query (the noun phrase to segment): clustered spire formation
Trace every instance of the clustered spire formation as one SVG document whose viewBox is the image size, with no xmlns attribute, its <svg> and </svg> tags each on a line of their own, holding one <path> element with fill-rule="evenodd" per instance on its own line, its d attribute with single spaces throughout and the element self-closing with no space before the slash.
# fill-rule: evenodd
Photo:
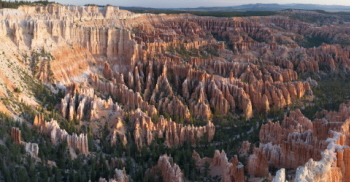
<svg viewBox="0 0 350 182">
<path fill-rule="evenodd" d="M 230 120 L 248 121 L 258 115 L 265 116 L 270 112 L 287 111 L 302 100 L 312 101 L 314 97 L 313 90 L 319 83 L 305 75 L 323 75 L 350 71 L 350 46 L 336 44 L 350 41 L 349 33 L 344 24 L 319 26 L 289 18 L 291 12 L 286 11 L 274 16 L 262 16 L 221 18 L 183 14 L 176 15 L 156 14 L 137 14 L 111 6 L 102 7 L 92 6 L 67 6 L 51 4 L 44 6 L 21 6 L 17 9 L 0 9 L 0 36 L 4 60 L 0 64 L 0 84 L 0 97 L 13 97 L 25 105 L 34 108 L 35 118 L 30 121 L 30 129 L 49 137 L 53 147 L 65 141 L 73 158 L 81 154 L 84 159 L 98 155 L 96 151 L 89 151 L 92 147 L 107 151 L 104 141 L 112 148 L 122 147 L 121 157 L 98 162 L 99 169 L 107 166 L 114 169 L 112 179 L 100 177 L 99 181 L 131 181 L 125 172 L 133 169 L 120 169 L 127 163 L 135 166 L 142 154 L 162 145 L 170 150 L 185 147 L 192 149 L 188 163 L 193 163 L 199 175 L 218 176 L 223 182 L 244 181 L 252 178 L 267 179 L 271 181 L 346 181 L 350 180 L 349 143 L 350 102 L 341 104 L 338 112 L 325 110 L 316 114 L 316 118 L 312 121 L 304 116 L 301 110 L 297 109 L 285 114 L 281 122 L 269 122 L 253 128 L 245 133 L 259 132 L 259 146 L 244 140 L 237 154 L 232 155 L 232 151 L 214 150 L 218 146 L 236 139 L 239 143 L 241 135 L 222 142 L 218 131 L 231 130 L 241 127 L 234 123 L 229 127 L 223 128 L 220 118 L 226 117 Z M 153 165 L 142 171 L 142 177 L 159 181 L 186 181 L 187 171 L 174 162 L 179 157 L 163 153 Z M 19 74 L 32 75 L 35 83 L 41 82 L 54 93 L 61 96 L 55 105 L 40 105 L 29 93 L 29 77 L 19 78 Z M 39 144 L 22 141 L 21 129 L 11 126 L 10 136 L 17 145 L 25 147 L 25 151 L 39 162 Z M 304 46 L 308 39 L 321 37 L 328 42 L 315 46 Z M 212 157 L 200 157 L 202 147 L 214 147 Z M 135 151 L 140 157 L 136 159 L 124 160 L 130 153 L 130 145 L 135 145 Z M 298 11 L 302 16 L 317 16 L 312 12 Z M 72 123 L 75 133 L 66 128 L 63 122 Z M 15 113 L 14 107 L 8 107 L 6 112 Z M 23 123 L 26 119 L 22 116 L 18 116 Z M 17 71 L 18 67 L 30 71 Z M 14 69 L 5 71 L 2 67 Z M 101 153 L 101 157 L 110 156 Z M 143 167 L 133 167 L 138 170 Z"/>
</svg>

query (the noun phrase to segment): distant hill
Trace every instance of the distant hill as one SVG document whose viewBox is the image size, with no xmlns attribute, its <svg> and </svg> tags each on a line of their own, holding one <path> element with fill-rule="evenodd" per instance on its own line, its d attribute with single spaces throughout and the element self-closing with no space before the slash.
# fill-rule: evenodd
<svg viewBox="0 0 350 182">
<path fill-rule="evenodd" d="M 329 5 L 307 4 L 266 4 L 259 3 L 255 4 L 246 4 L 237 6 L 217 7 L 209 7 L 187 8 L 161 8 L 164 9 L 170 10 L 189 11 L 213 11 L 218 12 L 223 11 L 221 12 L 236 11 L 279 11 L 287 9 L 296 9 L 315 10 L 336 11 L 350 11 L 350 6 L 334 5 Z M 122 9 L 135 10 L 155 10 L 155 8 L 133 7 L 121 7 Z"/>
</svg>

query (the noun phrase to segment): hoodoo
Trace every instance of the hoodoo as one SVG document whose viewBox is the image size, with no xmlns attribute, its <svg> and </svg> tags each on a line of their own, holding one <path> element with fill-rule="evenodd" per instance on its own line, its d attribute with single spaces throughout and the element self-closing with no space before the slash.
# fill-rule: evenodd
<svg viewBox="0 0 350 182">
<path fill-rule="evenodd" d="M 350 178 L 349 148 L 350 96 L 349 78 L 350 62 L 350 15 L 346 13 L 304 10 L 296 8 L 278 11 L 250 11 L 263 7 L 272 8 L 277 5 L 252 4 L 238 7 L 202 8 L 195 10 L 153 9 L 95 5 L 73 6 L 44 1 L 29 2 L 19 1 L 0 1 L 0 181 L 98 181 L 102 182 L 155 181 L 220 181 L 224 182 L 267 181 L 279 182 L 292 181 L 324 181 L 347 182 Z M 237 8 L 241 11 L 232 12 Z"/>
</svg>

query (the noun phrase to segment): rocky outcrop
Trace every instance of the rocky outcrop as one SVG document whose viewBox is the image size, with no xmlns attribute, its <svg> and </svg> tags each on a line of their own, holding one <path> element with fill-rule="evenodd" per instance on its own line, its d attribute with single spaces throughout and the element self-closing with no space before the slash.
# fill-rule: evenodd
<svg viewBox="0 0 350 182">
<path fill-rule="evenodd" d="M 246 157 L 251 153 L 250 149 L 251 151 L 251 143 L 250 143 L 247 141 L 243 141 L 241 146 L 238 150 L 239 156 L 242 157 Z"/>
<path fill-rule="evenodd" d="M 126 146 L 127 142 L 127 137 L 125 135 L 126 130 L 124 125 L 120 118 L 118 118 L 114 126 L 112 126 L 113 129 L 111 131 L 111 144 L 112 146 L 116 145 L 117 141 L 121 142 L 124 147 Z M 118 136 L 118 140 L 117 138 Z"/>
<path fill-rule="evenodd" d="M 34 74 L 45 83 L 58 83 L 67 84 L 73 82 L 83 83 L 91 77 L 93 87 L 122 100 L 121 103 L 133 109 L 140 108 L 148 111 L 149 117 L 157 112 L 165 112 L 188 122 L 192 118 L 207 120 L 211 118 L 213 114 L 242 113 L 249 119 L 256 112 L 267 112 L 271 109 L 287 106 L 311 91 L 307 83 L 298 81 L 298 72 L 336 71 L 349 69 L 349 48 L 338 45 L 323 45 L 313 48 L 303 48 L 298 45 L 309 37 L 324 38 L 333 42 L 341 42 L 349 38 L 345 25 L 328 24 L 321 27 L 281 16 L 234 18 L 200 17 L 188 14 L 180 15 L 168 15 L 136 14 L 113 7 L 99 8 L 95 6 L 86 7 L 49 5 L 40 7 L 23 6 L 11 13 L 7 10 L 1 10 L 1 34 L 12 43 L 10 46 L 27 53 L 32 52 L 37 53 L 41 50 L 52 53 L 52 58 L 39 59 L 39 63 L 32 64 L 25 61 L 27 66 L 38 67 L 38 71 Z M 166 97 L 162 89 L 168 91 L 171 87 L 174 96 Z M 111 82 L 101 83 L 102 76 Z M 154 108 L 154 103 L 162 103 Z M 163 72 L 164 67 L 169 71 Z M 225 48 L 229 46 L 232 50 Z M 216 41 L 221 39 L 226 41 Z"/>
<path fill-rule="evenodd" d="M 278 167 L 287 166 L 285 167 L 295 168 L 298 166 L 303 165 L 310 157 L 316 160 L 320 159 L 320 152 L 324 150 L 327 145 L 324 140 L 313 137 L 315 136 L 313 131 L 315 128 L 311 121 L 304 117 L 299 110 L 295 111 L 290 113 L 290 116 L 285 118 L 280 127 L 278 123 L 274 124 L 275 126 L 271 123 L 262 127 L 260 134 L 261 141 L 264 143 L 268 142 L 272 142 L 272 144 L 281 144 L 280 149 L 277 149 L 277 151 L 281 150 L 281 153 L 288 152 L 284 154 L 286 158 L 280 157 L 280 161 L 275 161 Z M 306 155 L 298 155 L 303 152 Z M 284 141 L 289 141 L 286 143 L 282 142 Z M 294 146 L 298 145 L 298 147 Z"/>
<path fill-rule="evenodd" d="M 13 139 L 15 143 L 20 144 L 21 144 L 22 140 L 21 139 L 21 132 L 19 128 L 12 127 L 11 130 L 11 138 Z"/>
<path fill-rule="evenodd" d="M 130 181 L 129 178 L 126 173 L 125 169 L 121 170 L 119 169 L 115 169 L 115 173 L 114 178 L 107 180 L 104 178 L 100 178 L 98 182 L 128 182 Z M 90 179 L 89 181 L 91 181 Z"/>
<path fill-rule="evenodd" d="M 295 181 L 347 181 L 349 175 L 347 171 L 348 165 L 347 159 L 343 158 L 343 154 L 347 156 L 350 150 L 349 150 L 348 146 L 344 146 L 343 140 L 345 136 L 340 133 L 334 132 L 333 138 L 328 138 L 329 144 L 326 150 L 322 152 L 322 159 L 318 161 L 315 161 L 311 158 L 305 165 L 298 168 L 297 169 L 295 177 Z M 336 166 L 333 165 L 336 163 Z"/>
<path fill-rule="evenodd" d="M 269 122 L 261 127 L 260 134 L 260 144 L 259 148 L 255 148 L 252 155 L 248 159 L 247 170 L 249 174 L 260 176 L 268 175 L 268 167 L 271 166 L 278 168 L 296 168 L 301 165 L 305 164 L 308 159 L 312 158 L 316 160 L 321 158 L 320 153 L 328 146 L 324 140 L 317 140 L 313 135 L 313 126 L 312 122 L 303 116 L 299 109 L 290 113 L 289 117 L 285 117 L 281 124 Z"/>
<path fill-rule="evenodd" d="M 314 51 L 291 46 L 301 35 L 292 32 L 304 30 L 308 25 L 280 17 L 225 18 L 201 17 L 190 15 L 168 15 L 136 14 L 114 7 L 98 8 L 94 6 L 85 7 L 48 5 L 40 7 L 21 7 L 16 14 L 10 15 L 3 9 L 1 30 L 21 50 L 32 50 L 35 54 L 50 52 L 50 55 L 35 56 L 40 58 L 38 64 L 33 57 L 30 64 L 33 69 L 39 67 L 35 75 L 46 83 L 58 83 L 65 84 L 90 82 L 93 87 L 106 95 L 110 94 L 113 99 L 133 110 L 139 108 L 147 111 L 149 116 L 164 112 L 179 120 L 189 121 L 193 118 L 208 121 L 215 114 L 242 113 L 247 119 L 253 116 L 254 112 L 267 112 L 272 108 L 279 108 L 290 104 L 310 91 L 308 83 L 297 81 L 298 77 L 295 67 L 300 71 L 318 71 L 319 64 L 330 64 L 332 70 L 347 63 L 347 50 L 339 47 L 325 46 L 319 47 L 326 55 L 320 55 Z M 273 26 L 273 22 L 282 26 L 300 27 L 288 29 L 294 30 L 285 34 L 278 34 L 279 29 Z M 216 41 L 211 33 L 228 41 Z M 277 45 L 276 41 L 289 42 L 288 46 Z M 233 51 L 226 49 L 227 44 L 232 44 Z M 174 52 L 170 48 L 183 51 Z M 47 56 L 51 59 L 40 59 Z M 254 41 L 258 39 L 263 42 Z"/>
<path fill-rule="evenodd" d="M 119 118 L 124 116 L 124 112 L 118 104 L 119 103 L 113 103 L 112 99 L 104 100 L 94 95 L 94 89 L 87 87 L 82 87 L 77 90 L 71 94 L 72 93 L 67 93 L 65 97 L 61 101 L 61 115 L 69 120 L 81 120 L 85 119 L 94 120 L 99 118 L 104 117 L 108 118 L 109 120 Z"/>
<path fill-rule="evenodd" d="M 50 68 L 47 73 L 42 73 L 43 76 L 47 75 L 52 78 L 53 83 L 69 84 L 74 81 L 83 82 L 87 80 L 86 74 L 90 73 L 93 69 L 93 67 L 97 62 L 90 51 L 79 44 L 75 43 L 71 45 L 63 45 L 52 51 L 50 55 L 51 55 L 52 59 L 49 63 Z"/>
<path fill-rule="evenodd" d="M 71 135 L 66 132 L 66 130 L 62 130 L 58 124 L 57 121 L 52 119 L 49 123 L 45 121 L 43 116 L 41 115 L 37 115 L 34 120 L 34 125 L 41 133 L 49 135 L 51 140 L 52 144 L 56 145 L 58 143 L 56 142 L 61 142 L 66 141 L 68 144 L 68 146 L 77 151 L 77 150 L 82 154 L 87 154 L 89 153 L 88 146 L 88 141 L 87 136 L 86 134 L 82 134 L 78 135 L 74 133 Z"/>
<path fill-rule="evenodd" d="M 246 171 L 251 175 L 263 177 L 264 176 L 268 176 L 269 172 L 268 167 L 268 160 L 266 156 L 259 150 L 260 148 L 258 149 L 254 149 L 254 150 L 253 154 L 249 156 L 247 160 Z"/>
<path fill-rule="evenodd" d="M 121 169 L 123 170 L 117 169 L 115 169 L 115 175 L 114 177 L 117 182 L 129 182 L 129 178 L 126 174 L 125 168 Z"/>
<path fill-rule="evenodd" d="M 184 102 L 174 95 L 173 90 L 168 80 L 167 75 L 167 68 L 164 64 L 162 74 L 158 77 L 156 85 L 150 98 L 150 104 L 154 104 L 158 103 L 158 111 L 161 112 L 167 113 L 174 117 L 176 117 L 183 120 L 189 121 L 190 117 L 190 113 L 188 107 L 183 103 Z"/>
<path fill-rule="evenodd" d="M 192 155 L 192 156 L 196 162 L 196 168 L 202 172 L 205 170 L 205 163 L 208 163 L 209 165 L 208 171 L 210 176 L 221 176 L 221 181 L 226 182 L 241 182 L 245 181 L 244 174 L 244 166 L 238 160 L 237 156 L 233 157 L 230 161 L 228 160 L 225 152 L 223 150 L 221 153 L 217 150 L 215 150 L 214 157 L 212 158 L 200 158 L 199 154 L 194 151 Z"/>
<path fill-rule="evenodd" d="M 139 150 L 144 146 L 150 145 L 155 138 L 164 138 L 167 147 L 180 146 L 187 140 L 194 146 L 201 137 L 208 142 L 213 140 L 215 127 L 211 122 L 212 116 L 237 114 L 249 119 L 256 113 L 266 113 L 273 109 L 287 107 L 299 99 L 313 94 L 310 86 L 317 86 L 317 82 L 311 79 L 302 82 L 298 74 L 306 72 L 333 72 L 350 71 L 350 46 L 322 44 L 312 48 L 300 47 L 307 44 L 309 39 L 319 39 L 331 43 L 346 43 L 350 38 L 347 26 L 338 24 L 342 16 L 333 17 L 331 21 L 320 26 L 318 22 L 310 24 L 283 16 L 221 18 L 196 16 L 188 14 L 176 15 L 136 14 L 109 6 L 102 8 L 95 6 L 70 6 L 51 5 L 35 7 L 22 6 L 17 10 L 0 9 L 0 33 L 4 47 L 4 52 L 15 55 L 25 69 L 29 67 L 34 77 L 47 84 L 66 85 L 66 92 L 59 109 L 63 117 L 71 121 L 107 121 L 111 129 L 109 137 L 112 146 L 120 143 L 125 146 L 128 142 L 125 134 L 131 132 Z M 280 123 L 269 122 L 261 127 L 259 148 L 255 148 L 245 141 L 240 150 L 240 155 L 247 157 L 246 172 L 254 176 L 267 176 L 270 168 L 297 169 L 298 180 L 307 179 L 313 181 L 327 180 L 331 181 L 348 179 L 348 129 L 349 105 L 341 105 L 340 112 L 321 112 L 313 122 L 304 117 L 299 110 L 293 111 Z M 56 121 L 45 122 L 43 115 L 35 116 L 34 125 L 39 131 L 50 136 L 52 143 L 67 141 L 69 146 L 84 154 L 88 153 L 87 140 L 86 135 L 69 134 L 60 128 Z M 212 160 L 195 157 L 199 161 L 211 161 L 211 167 L 218 170 L 224 181 L 242 181 L 242 167 L 236 158 L 228 161 L 224 152 L 216 152 Z M 11 136 L 17 144 L 22 143 L 19 129 L 11 129 Z M 35 144 L 26 143 L 26 150 L 37 156 Z M 191 122 L 196 120 L 207 121 L 207 125 L 195 128 Z M 311 17 L 329 17 L 319 13 L 301 12 Z M 282 169 L 275 179 L 281 181 L 285 180 Z M 13 79 L 5 72 L 1 79 Z M 294 10 L 280 13 L 282 14 L 293 15 Z M 128 118 L 131 128 L 124 126 Z M 164 175 L 168 180 L 174 178 Z M 163 114 L 167 119 L 158 116 Z M 319 170 L 320 165 L 325 169 Z"/>
<path fill-rule="evenodd" d="M 262 126 L 260 132 L 260 144 L 259 148 L 254 148 L 253 153 L 248 157 L 246 169 L 248 174 L 256 176 L 269 176 L 269 167 L 282 168 L 297 169 L 295 174 L 290 173 L 286 174 L 284 169 L 277 172 L 274 181 L 286 181 L 286 177 L 294 179 L 294 181 L 346 181 L 348 174 L 346 170 L 348 164 L 347 160 L 348 144 L 347 138 L 349 129 L 350 103 L 345 103 L 340 105 L 339 112 L 331 111 L 322 111 L 316 115 L 316 119 L 312 122 L 308 119 L 298 110 L 290 112 L 289 117 L 285 116 L 284 120 L 280 124 L 270 122 Z M 243 142 L 240 152 L 244 154 L 249 143 Z"/>
<path fill-rule="evenodd" d="M 26 152 L 30 154 L 33 158 L 37 158 L 39 153 L 39 147 L 37 143 L 33 143 L 25 142 L 22 141 L 23 146 L 24 145 Z"/>
<path fill-rule="evenodd" d="M 98 182 L 117 182 L 113 179 L 106 180 L 105 178 L 104 178 L 99 178 Z M 91 182 L 91 180 L 88 181 Z"/>
<path fill-rule="evenodd" d="M 27 153 L 33 157 L 34 158 L 38 158 L 39 148 L 38 144 L 34 143 L 30 143 L 22 141 L 21 138 L 21 130 L 18 128 L 12 127 L 11 130 L 11 137 L 15 142 L 15 143 L 19 144 L 24 145 L 24 147 Z"/>
<path fill-rule="evenodd" d="M 184 177 L 183 173 L 180 168 L 176 163 L 173 163 L 173 159 L 169 156 L 165 154 L 165 155 L 160 156 L 158 160 L 157 165 L 153 167 L 150 171 L 151 175 L 153 175 L 155 179 L 155 181 L 158 181 L 160 178 L 158 175 L 157 177 L 158 171 L 160 171 L 161 179 L 164 181 L 182 182 L 184 181 Z"/>
<path fill-rule="evenodd" d="M 210 142 L 213 138 L 215 133 L 215 126 L 209 121 L 207 125 L 199 127 L 195 127 L 190 125 L 186 125 L 178 124 L 171 120 L 167 120 L 162 115 L 157 122 L 158 123 L 154 123 L 151 118 L 138 109 L 130 116 L 130 120 L 134 126 L 134 136 L 135 142 L 140 150 L 144 145 L 150 145 L 152 141 L 156 138 L 165 138 L 165 144 L 169 147 L 178 146 L 182 145 L 186 141 L 190 141 L 192 145 L 195 145 L 197 141 L 203 137 L 203 140 Z"/>
<path fill-rule="evenodd" d="M 194 92 L 191 96 L 190 105 L 190 107 L 193 111 L 193 115 L 196 116 L 197 119 L 210 119 L 212 115 L 212 111 L 211 113 L 209 102 L 206 95 L 204 88 L 205 88 L 203 83 L 201 84 L 199 84 L 197 88 L 196 88 Z M 184 82 L 183 88 L 186 88 L 186 82 Z"/>
<path fill-rule="evenodd" d="M 108 79 L 112 79 L 113 77 L 113 73 L 110 66 L 108 62 L 105 62 L 104 65 L 103 73 L 104 77 Z"/>
<path fill-rule="evenodd" d="M 102 92 L 105 93 L 109 94 L 120 103 L 124 105 L 126 109 L 135 109 L 140 108 L 143 110 L 147 111 L 148 115 L 150 116 L 154 115 L 158 113 L 155 107 L 154 106 L 149 104 L 148 102 L 144 101 L 140 94 L 140 93 L 135 92 L 127 87 L 125 84 L 118 84 L 116 85 L 111 82 L 104 82 L 99 79 L 98 75 L 92 74 L 90 76 L 92 80 L 92 86 Z"/>
</svg>

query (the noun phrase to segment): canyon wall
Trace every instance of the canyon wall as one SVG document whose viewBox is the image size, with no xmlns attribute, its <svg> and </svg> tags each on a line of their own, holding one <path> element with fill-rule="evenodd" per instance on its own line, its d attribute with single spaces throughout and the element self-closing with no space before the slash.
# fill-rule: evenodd
<svg viewBox="0 0 350 182">
<path fill-rule="evenodd" d="M 81 84 L 90 82 L 94 88 L 99 89 L 117 100 L 120 98 L 123 104 L 134 109 L 140 107 L 149 111 L 149 117 L 159 111 L 188 122 L 192 118 L 209 121 L 214 114 L 242 113 L 248 120 L 256 112 L 267 112 L 272 108 L 285 107 L 306 94 L 311 94 L 309 83 L 298 81 L 298 74 L 293 70 L 296 66 L 298 71 L 319 71 L 319 64 L 332 63 L 331 69 L 346 65 L 348 51 L 339 47 L 319 47 L 325 52 L 322 56 L 318 51 L 290 46 L 282 46 L 275 43 L 276 39 L 287 39 L 293 42 L 297 39 L 296 29 L 291 29 L 290 36 L 278 36 L 276 26 L 267 27 L 261 22 L 287 24 L 290 20 L 274 17 L 228 18 L 200 17 L 187 14 L 179 15 L 166 15 L 136 14 L 113 7 L 100 8 L 93 6 L 86 7 L 49 5 L 36 7 L 22 6 L 12 14 L 3 9 L 1 30 L 13 43 L 8 45 L 23 50 L 22 56 L 30 50 L 36 54 L 50 52 L 49 59 L 38 59 L 48 55 L 35 56 L 31 53 L 29 63 L 26 59 L 26 65 L 33 67 L 36 77 L 46 83 L 57 83 L 68 85 L 73 82 Z M 169 51 L 169 47 L 177 48 L 182 47 L 187 51 L 196 50 L 195 54 L 188 57 Z M 227 38 L 229 42 L 217 41 L 215 36 Z M 113 83 L 101 82 L 100 78 L 105 78 Z M 267 43 L 254 41 L 257 39 L 266 40 Z M 307 27 L 294 22 L 293 26 Z M 227 49 L 227 44 L 232 44 L 232 50 Z M 303 59 L 297 59 L 300 54 Z M 159 104 L 154 108 L 155 103 Z"/>
</svg>

